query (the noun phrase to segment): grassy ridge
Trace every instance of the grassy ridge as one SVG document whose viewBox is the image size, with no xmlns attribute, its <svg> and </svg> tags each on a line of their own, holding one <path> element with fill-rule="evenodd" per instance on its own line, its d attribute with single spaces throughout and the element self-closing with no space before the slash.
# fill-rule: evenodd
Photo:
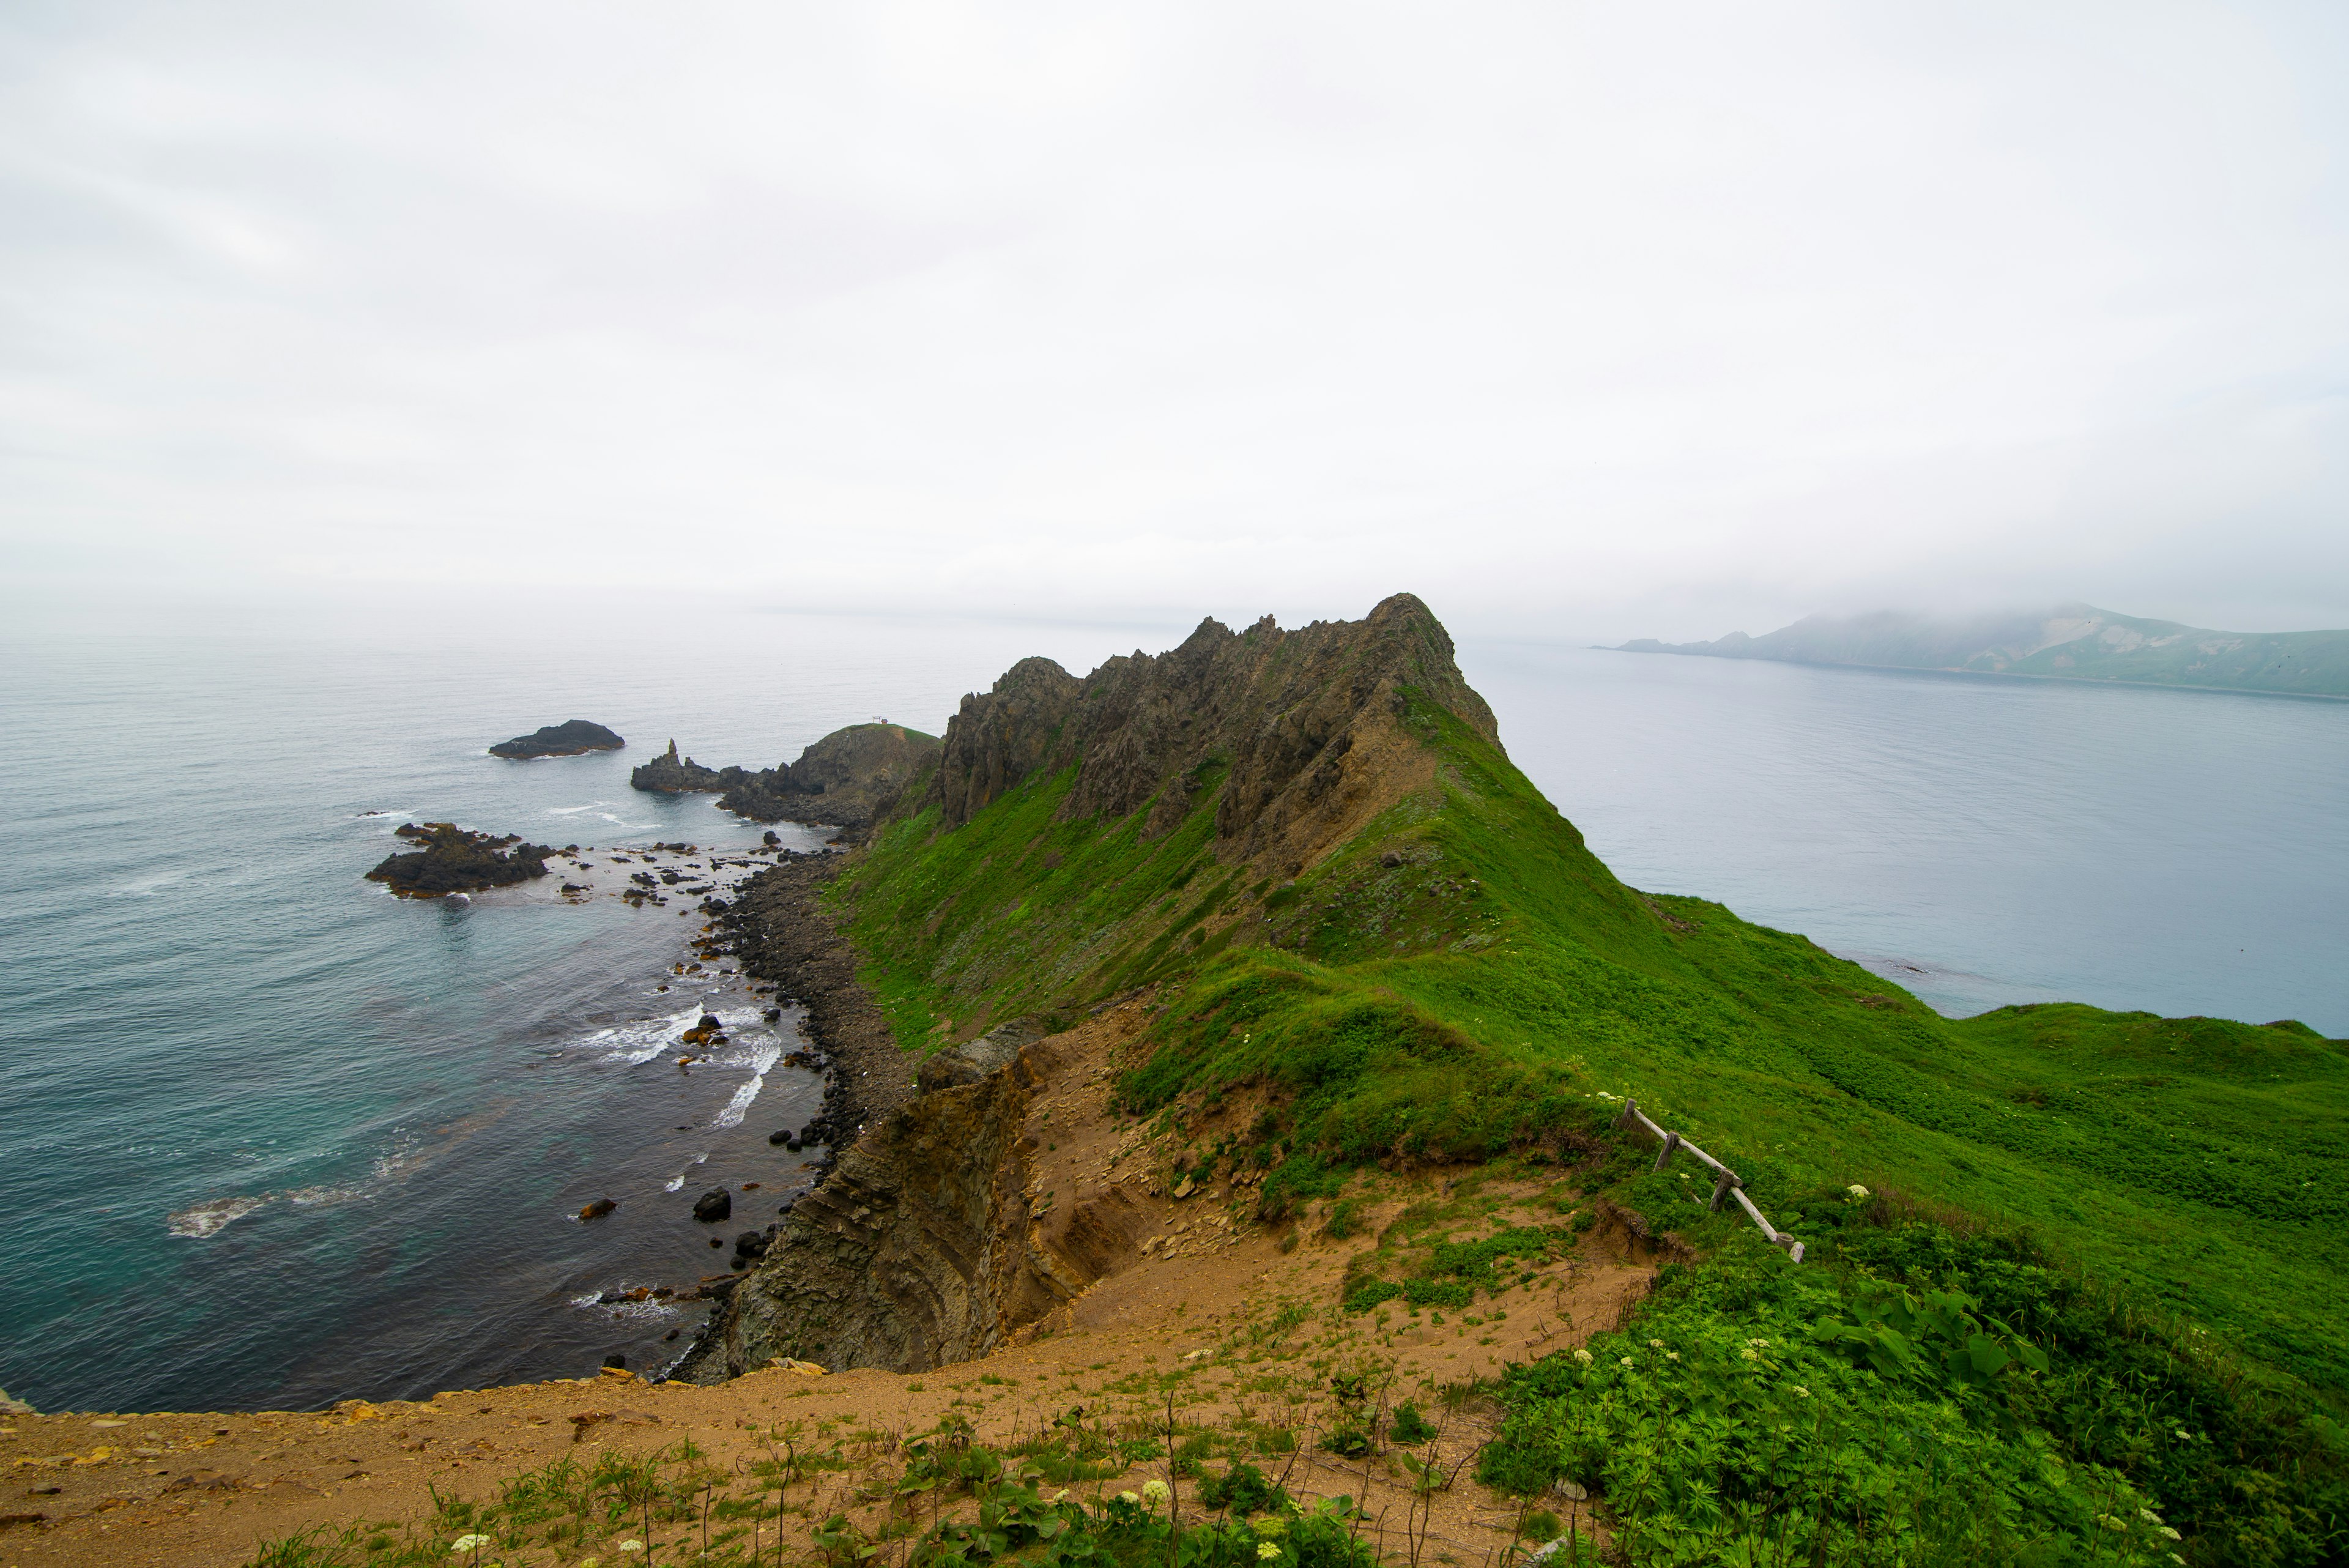
<svg viewBox="0 0 2349 1568">
<path fill-rule="evenodd" d="M 1280 1105 L 1266 1144 L 1296 1189 L 1332 1165 L 1374 1158 L 1474 1159 L 1536 1136 L 1599 1091 L 1628 1095 L 1736 1167 L 1763 1208 L 1846 1181 L 1898 1188 L 2031 1231 L 2058 1255 L 2226 1335 L 2263 1360 L 2334 1389 L 2349 1387 L 2349 1326 L 2329 1310 L 2349 1257 L 2349 1050 L 2303 1029 L 2043 1005 L 1951 1022 L 1858 966 L 1701 900 L 1645 896 L 1620 884 L 1506 757 L 1438 707 L 1423 704 L 1411 722 L 1444 762 L 1439 786 L 1393 808 L 1292 884 L 1272 888 L 1212 858 L 1213 776 L 1186 820 L 1156 842 L 1140 836 L 1145 811 L 1116 822 L 1056 820 L 1072 775 L 1034 780 L 952 834 L 926 815 L 893 825 L 840 888 L 901 1041 L 909 1046 L 1019 1013 L 1090 1002 L 1152 979 L 1178 987 L 1155 1027 L 1159 1055 L 1128 1087 L 1140 1106 L 1261 1083 Z"/>
</svg>

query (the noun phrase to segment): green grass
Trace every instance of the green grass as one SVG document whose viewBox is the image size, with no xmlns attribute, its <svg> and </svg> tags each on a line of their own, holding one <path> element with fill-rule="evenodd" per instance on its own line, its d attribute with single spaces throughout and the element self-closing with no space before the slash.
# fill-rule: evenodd
<svg viewBox="0 0 2349 1568">
<path fill-rule="evenodd" d="M 1737 1168 L 1765 1211 L 1793 1193 L 1850 1182 L 1897 1189 L 2030 1231 L 2063 1258 L 2239 1343 L 2260 1359 L 2333 1389 L 2349 1388 L 2349 1320 L 2330 1310 L 2349 1260 L 2349 1047 L 2301 1028 L 2041 1005 L 1951 1022 L 1858 966 L 1701 900 L 1644 896 L 1622 885 L 1507 760 L 1442 709 L 1421 704 L 1411 722 L 1444 761 L 1440 786 L 1395 807 L 1290 886 L 1269 888 L 1212 858 L 1213 776 L 1176 830 L 1154 842 L 1140 836 L 1145 811 L 1118 822 L 1061 819 L 1072 773 L 1032 781 L 951 834 L 927 815 L 892 826 L 840 888 L 900 1043 L 921 1045 L 942 1017 L 966 1033 L 989 1022 L 1095 1002 L 1148 980 L 1170 981 L 1153 1059 L 1124 1085 L 1138 1109 L 1255 1083 L 1277 1099 L 1270 1196 L 1331 1191 L 1332 1168 L 1367 1160 L 1470 1161 L 1588 1126 L 1600 1092 L 1626 1096 Z M 1206 936 L 1211 915 L 1247 916 Z"/>
<path fill-rule="evenodd" d="M 1897 987 L 1795 935 L 1747 923 L 1716 903 L 1642 894 L 1620 883 L 1506 757 L 1437 705 L 1416 703 L 1406 722 L 1440 761 L 1436 785 L 1394 806 L 1288 884 L 1214 858 L 1212 772 L 1175 830 L 1153 842 L 1140 835 L 1146 811 L 1116 822 L 1062 818 L 1073 773 L 1031 781 L 950 834 L 927 815 L 892 826 L 837 892 L 901 1043 L 913 1047 L 1030 1012 L 1062 1018 L 1145 981 L 1160 982 L 1148 1061 L 1120 1084 L 1127 1106 L 1186 1124 L 1239 1089 L 1259 1090 L 1268 1106 L 1243 1136 L 1226 1128 L 1209 1155 L 1270 1167 L 1261 1192 L 1267 1218 L 1342 1194 L 1350 1168 L 1475 1162 L 1512 1150 L 1596 1170 L 1588 1179 L 1706 1253 L 1731 1244 L 1744 1222 L 1705 1210 L 1706 1183 L 1654 1174 L 1607 1128 L 1622 1095 L 1735 1168 L 1765 1213 L 1812 1245 L 1832 1244 L 1840 1216 L 1819 1199 L 1853 1183 L 1994 1232 L 2145 1315 L 2240 1354 L 2234 1377 L 2283 1397 L 2301 1381 L 2334 1409 L 2349 1388 L 2349 1316 L 2335 1310 L 2349 1265 L 2349 1046 L 2291 1023 L 2257 1024 L 2050 1005 L 1947 1021 Z"/>
</svg>

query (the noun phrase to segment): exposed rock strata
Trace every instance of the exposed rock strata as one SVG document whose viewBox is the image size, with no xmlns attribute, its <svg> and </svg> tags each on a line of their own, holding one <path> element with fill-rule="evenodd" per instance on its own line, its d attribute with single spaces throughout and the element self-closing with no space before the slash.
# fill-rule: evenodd
<svg viewBox="0 0 2349 1568">
<path fill-rule="evenodd" d="M 1267 618 L 1237 634 L 1210 618 L 1172 652 L 1112 659 L 1080 681 L 1046 659 L 1022 659 L 985 695 L 967 696 L 947 730 L 938 767 L 925 801 L 941 806 L 944 824 L 957 826 L 1035 774 L 1079 768 L 1064 815 L 1123 816 L 1155 802 L 1146 831 L 1171 829 L 1215 757 L 1230 759 L 1216 802 L 1217 856 L 1227 860 L 1263 858 L 1284 871 L 1299 866 L 1402 793 L 1426 782 L 1431 761 L 1400 729 L 1413 691 L 1499 744 L 1493 713 L 1459 674 L 1448 633 L 1417 597 L 1401 593 L 1383 601 L 1361 622 L 1318 623 L 1286 632 Z"/>
<path fill-rule="evenodd" d="M 488 747 L 490 754 L 511 759 L 527 759 L 579 754 L 598 751 L 624 749 L 625 740 L 605 726 L 577 719 L 561 724 L 545 726 L 532 733 Z"/>
<path fill-rule="evenodd" d="M 1048 1214 L 1029 1205 L 1033 1142 L 1026 1125 L 1031 1097 L 1062 1068 L 1039 1028 L 1018 1022 L 929 1060 L 921 1074 L 921 1093 L 858 1142 L 823 1185 L 800 1201 L 766 1243 L 755 1267 L 677 1375 L 693 1382 L 716 1382 L 787 1356 L 840 1370 L 859 1366 L 916 1371 L 982 1355 L 1077 1296 L 1135 1251 L 1134 1241 L 1151 1220 L 1122 1189 Z"/>
<path fill-rule="evenodd" d="M 424 844 L 419 852 L 391 855 L 366 874 L 367 879 L 386 882 L 399 896 L 423 898 L 510 885 L 547 875 L 543 858 L 557 852 L 548 846 L 524 843 L 516 835 L 498 836 L 469 831 L 446 822 L 402 825 L 396 835 Z"/>
</svg>

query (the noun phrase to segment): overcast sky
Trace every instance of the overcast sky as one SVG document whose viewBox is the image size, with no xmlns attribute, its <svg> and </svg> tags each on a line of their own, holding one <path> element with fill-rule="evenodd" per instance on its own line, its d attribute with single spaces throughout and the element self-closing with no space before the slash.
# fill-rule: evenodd
<svg viewBox="0 0 2349 1568">
<path fill-rule="evenodd" d="M 677 586 L 729 603 L 1068 617 L 1348 616 L 1402 587 L 1478 633 L 1584 637 L 1760 632 L 1812 609 L 2092 602 L 2244 629 L 2349 622 L 2349 5 L 1167 5 L 265 4 L 7 0 L 0 15 L 0 520 L 13 602 L 103 606 L 166 597 L 344 603 L 449 579 L 616 591 Z"/>
</svg>

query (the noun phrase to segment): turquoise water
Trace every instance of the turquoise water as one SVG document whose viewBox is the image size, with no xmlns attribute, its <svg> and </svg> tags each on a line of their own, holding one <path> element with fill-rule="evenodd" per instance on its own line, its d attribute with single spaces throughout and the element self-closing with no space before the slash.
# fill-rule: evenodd
<svg viewBox="0 0 2349 1568">
<path fill-rule="evenodd" d="M 761 832 L 710 807 L 632 793 L 626 772 L 675 736 L 704 762 L 777 763 L 839 724 L 881 716 L 939 731 L 958 695 L 1035 651 L 1081 671 L 1114 651 L 1170 647 L 1186 628 L 709 617 L 686 635 L 520 627 L 409 638 L 117 637 L 0 643 L 6 812 L 0 838 L 0 1386 L 44 1408 L 290 1407 L 585 1372 L 612 1351 L 640 1366 L 672 1355 L 695 1310 L 594 1304 L 618 1286 L 689 1282 L 724 1264 L 686 1210 L 706 1186 L 758 1182 L 720 1235 L 762 1222 L 807 1174 L 765 1137 L 813 1114 L 821 1085 L 779 1063 L 795 1020 L 764 1030 L 740 993 L 671 975 L 698 918 L 502 892 L 463 905 L 397 901 L 361 878 L 403 818 L 449 818 L 556 844 L 750 846 Z M 2343 946 L 2349 930 L 2349 706 L 1888 675 L 1475 642 L 1462 662 L 1494 703 L 1513 755 L 1635 885 L 1702 894 L 1859 957 L 1951 1012 L 2044 997 L 2261 1019 L 2289 1015 L 2349 1035 Z M 489 742 L 573 716 L 611 724 L 630 740 L 625 753 L 512 764 L 484 755 Z M 739 1023 L 732 1057 L 681 1075 L 658 1047 L 707 1002 Z M 622 1207 L 594 1226 L 572 1216 L 606 1194 Z"/>
</svg>

